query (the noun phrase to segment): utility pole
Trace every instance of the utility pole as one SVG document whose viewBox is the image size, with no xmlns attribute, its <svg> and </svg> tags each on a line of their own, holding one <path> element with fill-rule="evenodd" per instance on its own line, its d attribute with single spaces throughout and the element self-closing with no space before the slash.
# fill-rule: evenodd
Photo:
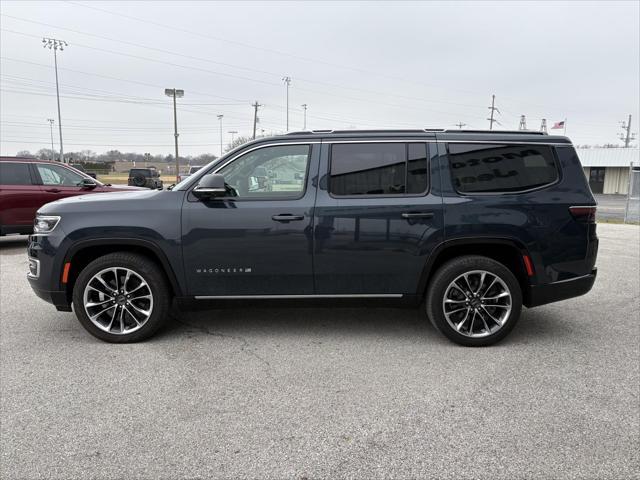
<svg viewBox="0 0 640 480">
<path fill-rule="evenodd" d="M 540 131 L 544 133 L 548 133 L 547 130 L 547 121 L 544 117 L 541 122 Z"/>
<path fill-rule="evenodd" d="M 491 117 L 486 119 L 490 122 L 489 130 L 493 130 L 493 124 L 496 123 L 500 126 L 500 122 L 498 120 L 494 119 L 494 114 L 495 112 L 500 113 L 499 109 L 495 106 L 495 95 L 492 95 L 492 102 L 490 107 L 487 108 L 491 111 L 490 116 Z"/>
<path fill-rule="evenodd" d="M 239 131 L 232 130 L 227 132 L 230 134 L 231 134 L 231 143 L 232 147 L 235 139 L 235 134 L 239 133 L 237 132 Z"/>
<path fill-rule="evenodd" d="M 48 118 L 47 121 L 48 121 L 50 125 L 51 141 L 51 161 L 54 161 L 54 146 L 53 133 L 53 129 L 54 119 Z"/>
<path fill-rule="evenodd" d="M 626 133 L 619 135 L 619 138 L 624 141 L 624 147 L 629 149 L 630 144 L 635 138 L 635 134 L 631 134 L 631 125 L 632 115 L 630 114 L 627 122 L 620 122 L 622 130 Z"/>
<path fill-rule="evenodd" d="M 177 111 L 176 98 L 182 98 L 184 95 L 184 90 L 174 89 L 165 89 L 165 95 L 173 98 L 174 116 L 174 128 L 175 150 L 176 174 L 176 183 L 180 182 L 179 167 L 178 141 L 177 118 Z"/>
<path fill-rule="evenodd" d="M 289 131 L 289 89 L 291 81 L 291 77 L 287 76 L 286 76 L 282 79 L 286 85 L 286 131 Z"/>
<path fill-rule="evenodd" d="M 54 52 L 55 80 L 56 78 L 56 91 L 58 115 L 58 119 L 60 140 L 60 162 L 64 163 L 63 142 L 62 136 L 61 117 L 60 103 L 58 78 L 57 61 L 57 50 L 63 51 L 64 47 L 68 47 L 67 42 L 62 40 L 52 38 L 44 37 L 42 41 L 44 48 L 48 48 Z"/>
<path fill-rule="evenodd" d="M 526 117 L 525 115 L 521 115 L 518 129 L 521 130 L 527 130 L 526 121 Z"/>
<path fill-rule="evenodd" d="M 467 124 L 460 122 L 456 124 L 455 124 L 460 130 L 464 127 L 468 125 Z"/>
<path fill-rule="evenodd" d="M 259 104 L 257 100 L 256 100 L 254 104 L 251 105 L 254 107 L 254 113 L 253 130 L 253 134 L 252 138 L 255 139 L 256 137 L 256 128 L 258 120 L 258 116 L 257 115 L 259 106 L 260 107 L 264 105 Z"/>
<path fill-rule="evenodd" d="M 303 104 L 300 106 L 302 106 L 304 113 L 304 117 L 303 130 L 306 130 L 307 126 L 307 109 L 308 105 L 307 104 Z"/>
<path fill-rule="evenodd" d="M 225 115 L 219 114 L 217 117 L 219 121 L 220 125 L 220 156 L 224 155 L 223 154 L 223 121 L 222 123 L 223 117 Z"/>
</svg>

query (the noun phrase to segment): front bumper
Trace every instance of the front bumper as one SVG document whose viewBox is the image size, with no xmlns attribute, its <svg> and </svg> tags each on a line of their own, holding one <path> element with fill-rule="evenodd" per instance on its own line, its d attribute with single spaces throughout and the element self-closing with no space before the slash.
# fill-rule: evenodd
<svg viewBox="0 0 640 480">
<path fill-rule="evenodd" d="M 590 274 L 570 279 L 543 285 L 532 286 L 527 300 L 525 304 L 528 307 L 534 307 L 583 295 L 589 292 L 593 286 L 597 275 L 597 268 L 594 268 Z"/>
<path fill-rule="evenodd" d="M 54 305 L 58 311 L 64 311 L 68 312 L 73 311 L 67 297 L 66 291 L 50 291 L 39 288 L 36 283 L 35 279 L 28 277 L 32 289 L 37 296 L 45 301 Z"/>
<path fill-rule="evenodd" d="M 31 268 L 26 276 L 33 291 L 40 298 L 53 305 L 60 311 L 71 311 L 70 300 L 64 286 L 60 281 L 62 270 L 62 260 L 63 256 L 59 254 L 64 237 L 64 233 L 57 227 L 52 234 L 40 235 L 35 234 L 30 236 L 27 251 L 29 261 L 37 264 L 37 268 Z"/>
</svg>

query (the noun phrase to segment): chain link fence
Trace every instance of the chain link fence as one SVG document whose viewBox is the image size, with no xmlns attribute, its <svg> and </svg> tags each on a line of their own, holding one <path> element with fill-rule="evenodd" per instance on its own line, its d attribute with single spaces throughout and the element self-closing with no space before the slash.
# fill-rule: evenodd
<svg viewBox="0 0 640 480">
<path fill-rule="evenodd" d="M 625 223 L 640 223 L 640 166 L 637 166 L 632 163 L 630 167 L 629 178 L 629 189 L 626 202 L 624 219 Z"/>
</svg>

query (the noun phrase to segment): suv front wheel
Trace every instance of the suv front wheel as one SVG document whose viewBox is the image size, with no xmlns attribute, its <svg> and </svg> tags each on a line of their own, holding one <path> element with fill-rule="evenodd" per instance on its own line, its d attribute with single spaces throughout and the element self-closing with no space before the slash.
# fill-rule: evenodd
<svg viewBox="0 0 640 480">
<path fill-rule="evenodd" d="M 508 334 L 518 321 L 522 306 L 522 294 L 518 281 L 512 272 L 502 264 L 490 258 L 481 256 L 464 256 L 453 259 L 446 263 L 437 271 L 429 285 L 426 298 L 427 314 L 432 324 L 453 342 L 466 346 L 486 346 L 498 342 Z"/>
<path fill-rule="evenodd" d="M 116 252 L 96 259 L 81 271 L 74 286 L 73 295 L 73 304 L 75 313 L 83 327 L 94 336 L 106 341 L 116 343 L 125 343 L 143 340 L 153 335 L 165 323 L 170 307 L 170 294 L 166 279 L 162 271 L 147 257 L 129 252 Z"/>
</svg>

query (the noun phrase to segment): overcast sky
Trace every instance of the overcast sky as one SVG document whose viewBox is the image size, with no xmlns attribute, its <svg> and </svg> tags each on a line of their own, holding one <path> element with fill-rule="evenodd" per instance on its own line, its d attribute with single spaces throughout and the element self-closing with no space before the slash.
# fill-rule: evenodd
<svg viewBox="0 0 640 480">
<path fill-rule="evenodd" d="M 491 3 L 385 2 L 364 3 L 296 2 L 224 3 L 204 2 L 1 2 L 1 42 L 0 151 L 4 155 L 50 147 L 49 117 L 57 120 L 53 53 L 41 45 L 42 36 L 64 39 L 70 45 L 58 55 L 64 151 L 92 150 L 100 153 L 111 149 L 168 154 L 173 152 L 173 110 L 163 88 L 176 87 L 186 91 L 178 107 L 181 154 L 220 153 L 220 126 L 216 115 L 223 114 L 223 142 L 229 142 L 232 130 L 248 136 L 252 129 L 253 101 L 261 102 L 258 131 L 267 134 L 286 131 L 284 76 L 290 76 L 290 130 L 303 129 L 303 103 L 308 105 L 307 128 L 453 128 L 460 121 L 468 128 L 487 128 L 491 94 L 495 94 L 502 128 L 517 129 L 521 114 L 526 115 L 528 128 L 538 130 L 543 117 L 550 125 L 567 118 L 567 134 L 576 144 L 618 143 L 619 123 L 632 113 L 634 132 L 639 124 L 640 2 L 495 2 Z M 54 129 L 54 144 L 58 149 L 58 132 Z"/>
</svg>

